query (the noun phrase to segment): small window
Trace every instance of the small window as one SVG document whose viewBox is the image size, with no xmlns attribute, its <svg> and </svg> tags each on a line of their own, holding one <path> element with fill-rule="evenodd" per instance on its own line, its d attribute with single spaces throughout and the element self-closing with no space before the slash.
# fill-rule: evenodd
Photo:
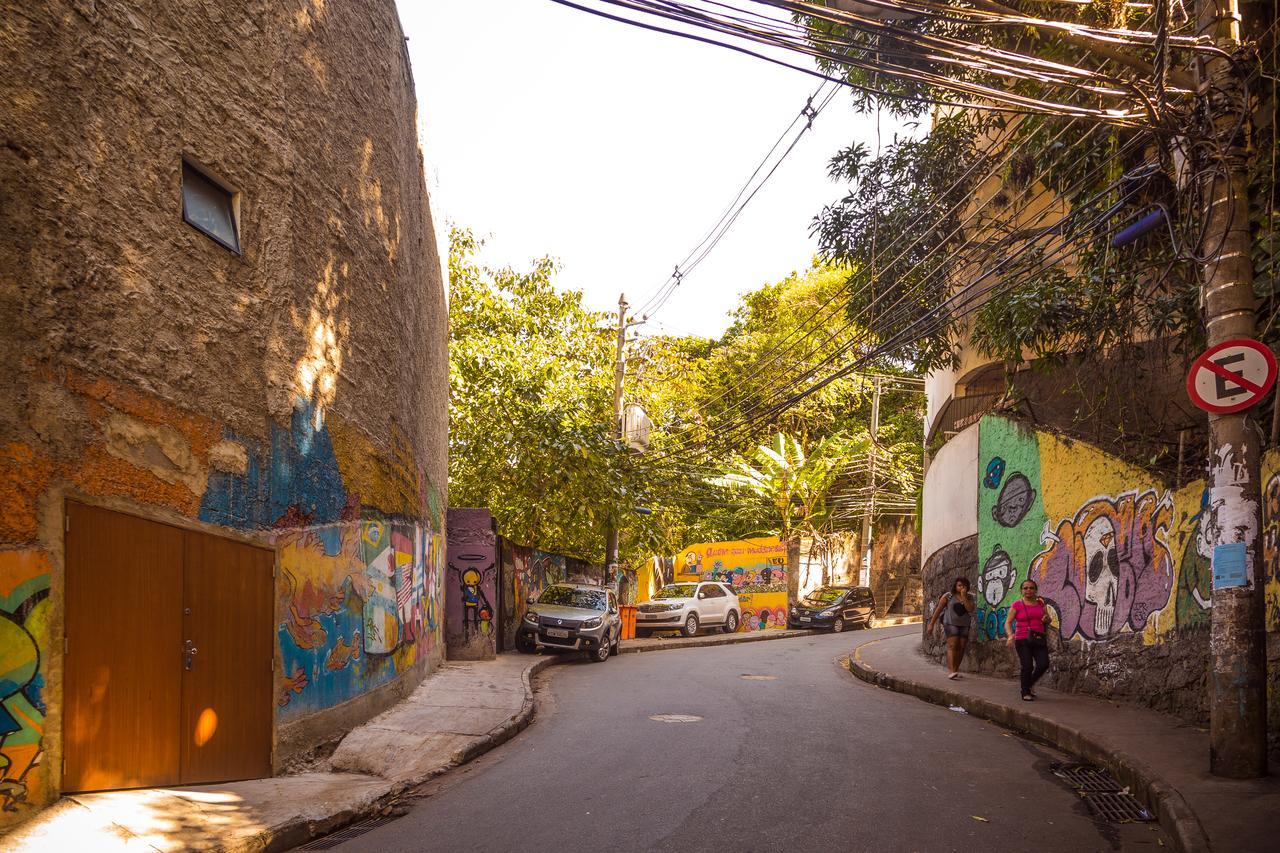
<svg viewBox="0 0 1280 853">
<path fill-rule="evenodd" d="M 184 160 L 182 164 L 182 196 L 184 221 L 234 252 L 240 253 L 240 243 L 238 231 L 238 201 L 235 194 L 212 179 Z"/>
</svg>

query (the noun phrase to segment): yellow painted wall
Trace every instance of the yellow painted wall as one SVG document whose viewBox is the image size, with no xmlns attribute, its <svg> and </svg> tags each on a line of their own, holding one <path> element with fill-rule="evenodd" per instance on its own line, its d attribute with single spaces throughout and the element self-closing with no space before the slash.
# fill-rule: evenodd
<svg viewBox="0 0 1280 853">
<path fill-rule="evenodd" d="M 762 537 L 757 539 L 695 544 L 689 546 L 678 555 L 675 566 L 675 583 L 701 580 L 722 581 L 730 584 L 738 595 L 742 610 L 739 631 L 785 629 L 787 601 L 787 546 L 777 537 Z"/>
</svg>

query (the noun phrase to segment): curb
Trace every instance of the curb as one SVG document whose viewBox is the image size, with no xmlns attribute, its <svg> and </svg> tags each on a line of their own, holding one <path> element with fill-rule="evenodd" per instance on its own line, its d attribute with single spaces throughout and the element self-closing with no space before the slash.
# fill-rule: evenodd
<svg viewBox="0 0 1280 853">
<path fill-rule="evenodd" d="M 640 646 L 634 645 L 624 645 L 630 641 L 625 640 L 621 641 L 619 654 L 638 653 L 657 651 L 706 647 L 792 638 L 812 635 L 813 631 L 808 629 L 794 630 L 775 630 L 777 629 L 738 634 L 673 639 L 668 642 Z"/>
<path fill-rule="evenodd" d="M 212 849 L 228 853 L 241 849 L 258 849 L 269 853 L 288 850 L 333 833 L 355 823 L 385 814 L 402 798 L 415 788 L 475 759 L 508 741 L 529 726 L 536 714 L 532 678 L 543 670 L 562 661 L 554 656 L 531 661 L 520 673 L 525 696 L 520 711 L 486 733 L 478 736 L 468 745 L 454 752 L 447 763 L 436 768 L 420 779 L 393 783 L 391 788 L 364 807 L 344 811 L 317 821 L 300 821 L 268 829 L 266 838 L 258 838 L 260 844 L 232 847 L 215 845 Z"/>
<path fill-rule="evenodd" d="M 883 640 L 875 640 L 854 649 L 844 660 L 844 664 L 855 677 L 881 688 L 914 696 L 928 702 L 946 707 L 960 706 L 970 715 L 1046 740 L 1064 751 L 1107 769 L 1156 815 L 1161 826 L 1170 836 L 1179 853 L 1208 853 L 1211 849 L 1208 838 L 1197 816 L 1177 790 L 1157 776 L 1151 768 L 1130 754 L 1098 742 L 1082 731 L 1025 710 L 891 675 L 873 668 L 861 660 L 861 649 Z"/>
</svg>

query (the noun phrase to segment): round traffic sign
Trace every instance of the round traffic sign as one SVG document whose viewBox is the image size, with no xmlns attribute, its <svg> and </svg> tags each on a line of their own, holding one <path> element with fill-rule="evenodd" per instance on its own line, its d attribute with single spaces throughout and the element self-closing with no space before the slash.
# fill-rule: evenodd
<svg viewBox="0 0 1280 853">
<path fill-rule="evenodd" d="M 1269 347 L 1258 341 L 1250 339 L 1234 339 L 1215 345 L 1196 359 L 1187 375 L 1187 391 L 1192 401 L 1200 408 L 1211 413 L 1224 414 L 1242 411 L 1258 403 L 1276 382 L 1277 360 Z"/>
</svg>

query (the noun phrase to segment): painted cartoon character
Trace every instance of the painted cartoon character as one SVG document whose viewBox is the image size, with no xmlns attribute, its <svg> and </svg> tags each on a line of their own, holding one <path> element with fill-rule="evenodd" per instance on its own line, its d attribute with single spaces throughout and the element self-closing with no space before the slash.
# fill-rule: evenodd
<svg viewBox="0 0 1280 853">
<path fill-rule="evenodd" d="M 489 634 L 493 609 L 482 587 L 483 579 L 493 573 L 494 563 L 490 565 L 482 571 L 473 566 L 461 571 L 450 563 L 449 568 L 458 577 L 463 606 L 463 626 L 464 636 L 470 638 L 475 631 L 485 635 Z"/>
</svg>

